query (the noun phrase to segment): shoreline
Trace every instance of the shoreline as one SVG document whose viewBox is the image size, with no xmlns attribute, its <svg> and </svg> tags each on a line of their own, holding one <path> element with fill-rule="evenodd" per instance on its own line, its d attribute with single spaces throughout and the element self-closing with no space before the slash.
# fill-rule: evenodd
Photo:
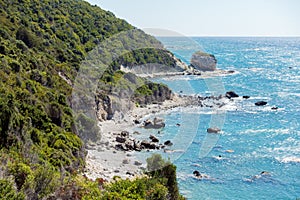
<svg viewBox="0 0 300 200">
<path fill-rule="evenodd" d="M 94 180 L 99 177 L 99 178 L 103 178 L 109 181 L 112 180 L 113 176 L 119 176 L 122 178 L 129 178 L 141 174 L 143 170 L 146 166 L 140 165 L 140 161 L 136 159 L 134 155 L 135 151 L 128 152 L 124 151 L 119 151 L 115 149 L 115 145 L 119 143 L 115 139 L 117 134 L 123 131 L 127 131 L 132 133 L 132 130 L 136 125 L 133 120 L 139 120 L 149 115 L 156 114 L 160 112 L 164 112 L 171 109 L 177 107 L 184 106 L 188 103 L 178 96 L 174 95 L 172 100 L 167 100 L 161 104 L 152 104 L 145 107 L 135 107 L 130 111 L 124 114 L 122 121 L 118 120 L 108 120 L 100 123 L 101 132 L 101 140 L 96 143 L 98 144 L 88 144 L 87 148 L 88 152 L 86 159 L 86 166 L 84 174 L 89 178 Z"/>
<path fill-rule="evenodd" d="M 165 77 L 184 76 L 198 76 L 202 78 L 220 77 L 221 76 L 234 75 L 238 73 L 238 71 L 230 70 L 217 69 L 213 71 L 205 71 L 191 70 L 187 70 L 180 72 L 160 72 L 148 74 L 145 74 L 133 72 L 131 73 L 135 73 L 137 76 L 145 78 L 152 78 Z"/>
<path fill-rule="evenodd" d="M 167 100 L 160 104 L 153 104 L 142 107 L 135 107 L 125 114 L 122 120 L 108 120 L 100 123 L 101 135 L 101 140 L 96 143 L 91 143 L 87 144 L 88 153 L 86 159 L 86 167 L 84 173 L 84 175 L 91 179 L 102 178 L 108 181 L 112 180 L 114 176 L 118 176 L 122 178 L 131 178 L 142 175 L 147 166 L 135 157 L 136 151 L 124 151 L 116 150 L 115 146 L 120 143 L 116 142 L 116 137 L 123 131 L 129 132 L 130 138 L 134 138 L 132 131 L 138 125 L 134 123 L 135 119 L 139 121 L 146 118 L 150 119 L 151 115 L 163 113 L 171 110 L 175 108 L 192 106 L 201 107 L 207 107 L 212 108 L 212 105 L 221 107 L 227 104 L 222 100 L 226 99 L 225 96 L 214 97 L 184 96 L 174 94 L 172 100 Z M 213 102 L 217 100 L 218 103 Z M 139 123 L 138 126 L 142 126 Z"/>
</svg>

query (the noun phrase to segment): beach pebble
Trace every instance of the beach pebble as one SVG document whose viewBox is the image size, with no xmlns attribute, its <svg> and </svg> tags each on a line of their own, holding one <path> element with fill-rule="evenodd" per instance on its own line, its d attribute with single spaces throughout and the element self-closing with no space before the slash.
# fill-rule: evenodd
<svg viewBox="0 0 300 200">
<path fill-rule="evenodd" d="M 125 159 L 121 162 L 124 164 L 129 164 L 129 160 L 127 159 Z"/>
<path fill-rule="evenodd" d="M 142 165 L 142 162 L 138 161 L 136 161 L 135 160 L 134 165 L 138 166 Z"/>
</svg>

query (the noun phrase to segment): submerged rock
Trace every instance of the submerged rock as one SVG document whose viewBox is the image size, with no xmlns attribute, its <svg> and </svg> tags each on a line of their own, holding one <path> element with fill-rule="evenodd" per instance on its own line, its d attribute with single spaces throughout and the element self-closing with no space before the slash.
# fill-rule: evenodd
<svg viewBox="0 0 300 200">
<path fill-rule="evenodd" d="M 259 101 L 254 104 L 257 106 L 263 106 L 267 104 L 267 102 L 263 101 Z"/>
<path fill-rule="evenodd" d="M 209 133 L 219 133 L 221 130 L 218 128 L 208 128 L 207 131 Z"/>
</svg>

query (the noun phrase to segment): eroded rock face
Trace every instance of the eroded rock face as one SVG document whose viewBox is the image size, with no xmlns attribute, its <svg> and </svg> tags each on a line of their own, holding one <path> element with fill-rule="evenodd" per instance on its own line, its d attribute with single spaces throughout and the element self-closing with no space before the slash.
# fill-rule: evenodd
<svg viewBox="0 0 300 200">
<path fill-rule="evenodd" d="M 212 71 L 216 70 L 216 67 L 217 61 L 214 55 L 209 54 L 199 51 L 194 53 L 191 59 L 190 66 L 195 69 L 197 70 L 204 71 Z"/>
<path fill-rule="evenodd" d="M 96 103 L 97 107 L 96 110 L 97 116 L 99 121 L 104 121 L 109 120 L 113 117 L 112 102 L 109 96 L 104 94 L 100 94 L 100 92 L 96 97 Z"/>
</svg>

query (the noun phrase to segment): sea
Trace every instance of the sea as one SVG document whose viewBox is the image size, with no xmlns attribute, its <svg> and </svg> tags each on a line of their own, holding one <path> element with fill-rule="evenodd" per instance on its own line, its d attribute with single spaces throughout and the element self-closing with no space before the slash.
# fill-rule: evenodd
<svg viewBox="0 0 300 200">
<path fill-rule="evenodd" d="M 182 95 L 198 95 L 205 96 L 225 94 L 226 91 L 235 91 L 240 97 L 230 101 L 223 108 L 197 108 L 193 107 L 177 108 L 161 114 L 166 123 L 166 127 L 158 133 L 153 132 L 161 141 L 170 140 L 173 144 L 170 152 L 161 153 L 164 157 L 177 166 L 177 176 L 180 192 L 190 200 L 241 200 L 268 199 L 293 200 L 300 199 L 300 38 L 288 37 L 161 37 L 157 38 L 177 57 L 189 65 L 193 53 L 200 50 L 214 55 L 217 60 L 217 68 L 224 70 L 233 70 L 233 74 L 205 78 L 193 75 L 156 78 L 152 80 L 168 85 L 175 92 Z M 219 134 L 206 133 L 208 127 L 217 127 L 222 130 Z M 192 174 L 196 170 L 207 176 L 201 180 Z M 267 101 L 267 106 L 255 106 L 256 101 Z M 251 96 L 247 100 L 241 96 Z"/>
</svg>

